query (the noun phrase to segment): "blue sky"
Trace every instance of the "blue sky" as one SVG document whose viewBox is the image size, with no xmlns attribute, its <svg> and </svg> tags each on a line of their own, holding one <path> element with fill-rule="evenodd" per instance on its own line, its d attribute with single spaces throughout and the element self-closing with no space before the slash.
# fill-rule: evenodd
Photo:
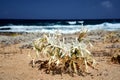
<svg viewBox="0 0 120 80">
<path fill-rule="evenodd" d="M 0 0 L 0 19 L 109 19 L 113 18 L 120 19 L 120 0 Z"/>
</svg>

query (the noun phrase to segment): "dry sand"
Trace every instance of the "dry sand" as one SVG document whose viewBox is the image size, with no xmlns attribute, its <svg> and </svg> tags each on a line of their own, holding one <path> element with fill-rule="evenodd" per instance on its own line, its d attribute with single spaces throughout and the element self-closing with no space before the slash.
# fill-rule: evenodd
<svg viewBox="0 0 120 80">
<path fill-rule="evenodd" d="M 38 70 L 38 68 L 32 68 L 29 64 L 31 60 L 32 59 L 28 57 L 28 53 L 31 51 L 32 53 L 35 53 L 35 51 L 31 50 L 31 43 L 34 39 L 41 36 L 41 34 L 22 34 L 13 36 L 9 35 L 3 35 L 5 34 L 0 35 L 0 80 L 119 80 L 120 78 L 120 65 L 118 64 L 113 64 L 111 61 L 111 57 L 114 53 L 113 49 L 120 49 L 120 45 L 119 42 L 114 43 L 110 43 L 106 42 L 103 43 L 103 35 L 92 33 L 88 36 L 92 43 L 93 43 L 94 47 L 95 48 L 91 49 L 90 50 L 94 56 L 97 62 L 96 68 L 99 70 L 97 70 L 89 68 L 89 72 L 91 73 L 83 76 L 74 75 L 74 77 L 73 77 L 68 74 L 63 74 L 62 76 L 59 74 L 51 75 L 53 74 L 47 74 L 42 70 Z M 75 36 L 79 36 L 76 34 L 72 34 L 68 35 L 63 35 L 69 38 L 68 39 L 74 38 Z"/>
</svg>

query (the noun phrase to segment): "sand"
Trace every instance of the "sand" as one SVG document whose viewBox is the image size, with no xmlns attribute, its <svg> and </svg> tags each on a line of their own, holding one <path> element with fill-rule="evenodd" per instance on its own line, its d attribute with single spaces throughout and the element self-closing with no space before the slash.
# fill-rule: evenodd
<svg viewBox="0 0 120 80">
<path fill-rule="evenodd" d="M 74 77 L 73 77 L 68 74 L 62 74 L 62 76 L 59 74 L 51 75 L 53 74 L 47 74 L 42 70 L 38 70 L 38 68 L 31 68 L 33 67 L 29 64 L 31 60 L 31 58 L 27 56 L 29 52 L 34 53 L 36 52 L 34 50 L 31 51 L 31 50 L 32 46 L 32 44 L 31 46 L 33 40 L 39 37 L 41 37 L 41 34 L 39 33 L 25 33 L 14 35 L 7 35 L 2 33 L 1 35 L 0 33 L 0 80 L 119 80 L 120 78 L 120 65 L 118 64 L 114 64 L 111 60 L 112 55 L 115 54 L 115 51 L 113 50 L 120 49 L 120 45 L 119 42 L 113 42 L 115 43 L 109 42 L 104 42 L 103 37 L 107 32 L 106 32 L 103 34 L 99 33 L 95 32 L 92 32 L 88 34 L 88 37 L 94 46 L 90 51 L 91 51 L 95 58 L 97 63 L 96 68 L 96 69 L 89 68 L 89 74 L 87 74 L 83 76 L 74 75 Z M 77 33 L 75 34 L 63 35 L 69 40 L 67 40 L 69 43 L 71 38 L 74 38 L 79 35 Z M 120 53 L 119 50 L 118 53 Z M 118 31 L 117 33 L 119 33 Z"/>
</svg>

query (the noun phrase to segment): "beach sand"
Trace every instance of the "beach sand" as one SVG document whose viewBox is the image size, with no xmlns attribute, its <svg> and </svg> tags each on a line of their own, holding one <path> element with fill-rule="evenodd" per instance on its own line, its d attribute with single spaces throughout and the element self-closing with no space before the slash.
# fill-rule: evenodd
<svg viewBox="0 0 120 80">
<path fill-rule="evenodd" d="M 90 74 L 87 74 L 83 76 L 74 75 L 74 77 L 73 77 L 68 74 L 64 74 L 63 72 L 62 76 L 59 74 L 51 75 L 53 74 L 47 74 L 42 70 L 38 70 L 38 68 L 31 68 L 33 67 L 29 64 L 31 60 L 31 58 L 27 56 L 30 52 L 34 54 L 36 52 L 30 48 L 32 48 L 32 41 L 42 36 L 42 34 L 40 33 L 4 33 L 0 33 L 0 80 L 119 80 L 120 78 L 120 65 L 118 64 L 114 64 L 111 60 L 112 55 L 116 53 L 120 53 L 119 51 L 120 47 L 119 40 L 110 41 L 106 39 L 105 41 L 104 38 L 105 34 L 108 34 L 112 32 L 104 31 L 93 31 L 88 34 L 88 38 L 89 38 L 94 47 L 91 49 L 89 49 L 93 55 L 97 62 L 96 69 L 89 68 L 89 70 Z M 78 36 L 78 33 L 74 33 L 76 34 L 65 34 L 62 36 L 66 37 L 67 41 L 70 42 L 70 40 Z M 117 40 L 118 39 L 120 39 L 120 31 L 118 31 L 114 34 L 118 34 Z M 118 50 L 117 52 L 115 51 Z M 115 39 L 114 37 L 113 39 Z"/>
</svg>

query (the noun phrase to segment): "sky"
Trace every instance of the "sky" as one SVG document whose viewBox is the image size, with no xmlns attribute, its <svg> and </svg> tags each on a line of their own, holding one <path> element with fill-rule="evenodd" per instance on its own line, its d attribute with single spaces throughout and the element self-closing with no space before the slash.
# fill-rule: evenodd
<svg viewBox="0 0 120 80">
<path fill-rule="evenodd" d="M 0 0 L 0 19 L 114 19 L 120 19 L 120 0 Z"/>
</svg>

